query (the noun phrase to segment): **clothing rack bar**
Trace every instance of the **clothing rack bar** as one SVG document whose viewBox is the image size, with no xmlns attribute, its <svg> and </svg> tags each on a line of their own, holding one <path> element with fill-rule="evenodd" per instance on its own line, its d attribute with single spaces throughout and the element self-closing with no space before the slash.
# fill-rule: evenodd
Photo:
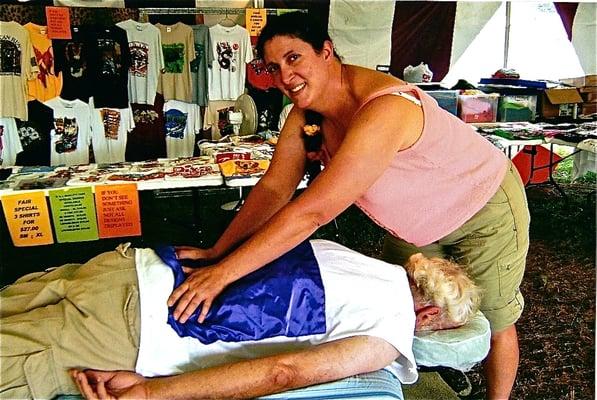
<svg viewBox="0 0 597 400">
<path fill-rule="evenodd" d="M 154 15 L 177 14 L 218 14 L 220 15 L 225 14 L 238 15 L 246 13 L 246 8 L 226 8 L 206 7 L 201 8 L 139 8 L 140 15 Z M 270 9 L 265 9 L 267 14 L 272 15 L 277 13 L 279 9 L 268 8 Z M 309 12 L 305 9 L 298 9 L 295 11 L 305 12 Z"/>
</svg>

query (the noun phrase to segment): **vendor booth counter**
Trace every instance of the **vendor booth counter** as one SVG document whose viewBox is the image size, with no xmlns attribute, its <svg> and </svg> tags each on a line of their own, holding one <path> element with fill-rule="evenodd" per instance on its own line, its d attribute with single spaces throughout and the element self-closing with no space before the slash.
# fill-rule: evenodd
<svg viewBox="0 0 597 400">
<path fill-rule="evenodd" d="M 189 245 L 204 247 L 212 245 L 221 234 L 234 216 L 234 211 L 223 210 L 221 205 L 239 200 L 239 192 L 237 188 L 221 186 L 222 187 L 197 187 L 147 190 L 139 191 L 139 196 L 142 236 L 108 238 L 81 242 L 57 243 L 47 245 L 26 247 L 15 247 L 11 240 L 4 212 L 0 206 L 0 274 L 2 285 L 10 283 L 24 274 L 67 263 L 82 262 L 102 252 L 112 250 L 120 243 L 130 242 L 136 247 L 153 247 L 164 244 Z M 246 188 L 242 195 L 246 195 L 251 188 Z"/>
</svg>

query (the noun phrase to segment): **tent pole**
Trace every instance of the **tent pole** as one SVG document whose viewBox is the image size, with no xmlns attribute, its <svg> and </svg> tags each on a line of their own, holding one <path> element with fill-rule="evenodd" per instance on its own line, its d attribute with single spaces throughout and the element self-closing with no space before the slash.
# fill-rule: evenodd
<svg viewBox="0 0 597 400">
<path fill-rule="evenodd" d="M 506 1 L 506 15 L 505 34 L 504 51 L 503 64 L 503 68 L 506 69 L 508 68 L 508 60 L 509 44 L 510 30 L 511 8 L 511 3 L 510 1 Z"/>
</svg>

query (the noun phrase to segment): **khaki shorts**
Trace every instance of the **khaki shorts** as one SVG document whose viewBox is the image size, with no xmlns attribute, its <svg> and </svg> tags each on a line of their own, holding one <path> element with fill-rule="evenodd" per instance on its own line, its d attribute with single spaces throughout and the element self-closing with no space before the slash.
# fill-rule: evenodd
<svg viewBox="0 0 597 400">
<path fill-rule="evenodd" d="M 492 332 L 498 332 L 515 323 L 521 315 L 524 305 L 523 297 L 519 290 L 525 268 L 529 242 L 529 228 L 530 218 L 523 184 L 515 167 L 510 163 L 509 169 L 497 192 L 480 211 L 455 231 L 438 241 L 422 247 L 418 247 L 388 234 L 385 239 L 382 258 L 389 262 L 403 265 L 411 254 L 420 252 L 429 257 L 439 257 L 451 259 L 465 267 L 469 275 L 484 290 L 480 309 L 490 321 Z"/>
<path fill-rule="evenodd" d="M 46 273 L 37 273 L 26 276 L 0 291 L 0 399 L 52 398 L 59 394 L 79 394 L 78 389 L 68 374 L 69 368 L 82 368 L 134 370 L 138 351 L 140 318 L 138 287 L 133 250 L 129 250 L 125 256 L 115 251 L 101 254 L 82 265 L 68 264 Z"/>
</svg>

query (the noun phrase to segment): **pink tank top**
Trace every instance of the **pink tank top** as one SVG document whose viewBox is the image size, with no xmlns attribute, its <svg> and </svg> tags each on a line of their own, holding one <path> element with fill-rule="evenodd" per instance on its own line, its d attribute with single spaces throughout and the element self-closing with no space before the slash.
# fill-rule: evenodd
<svg viewBox="0 0 597 400">
<path fill-rule="evenodd" d="M 387 88 L 368 97 L 360 108 L 378 96 L 400 92 L 411 93 L 421 101 L 424 117 L 424 126 L 422 134 L 416 143 L 408 149 L 398 152 L 389 167 L 382 175 L 356 203 L 370 218 L 393 235 L 417 246 L 427 245 L 440 239 L 454 231 L 481 209 L 496 192 L 506 173 L 508 166 L 508 159 L 502 152 L 458 118 L 439 107 L 434 99 L 417 87 L 407 85 Z M 324 145 L 323 149 L 327 156 L 334 157 Z"/>
</svg>

